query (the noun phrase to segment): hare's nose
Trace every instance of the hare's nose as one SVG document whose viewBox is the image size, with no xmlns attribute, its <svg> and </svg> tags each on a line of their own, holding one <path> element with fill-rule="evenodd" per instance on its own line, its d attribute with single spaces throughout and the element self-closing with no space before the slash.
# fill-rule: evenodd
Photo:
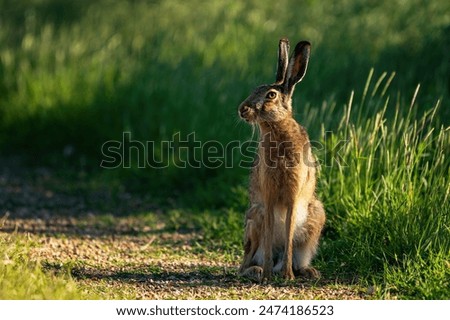
<svg viewBox="0 0 450 320">
<path fill-rule="evenodd" d="M 247 106 L 245 105 L 241 107 L 240 110 L 240 116 L 242 117 L 250 111 L 250 108 Z"/>
</svg>

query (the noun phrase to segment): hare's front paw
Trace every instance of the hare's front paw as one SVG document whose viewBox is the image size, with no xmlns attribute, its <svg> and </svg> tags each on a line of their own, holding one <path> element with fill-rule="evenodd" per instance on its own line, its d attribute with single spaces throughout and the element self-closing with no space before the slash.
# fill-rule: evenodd
<svg viewBox="0 0 450 320">
<path fill-rule="evenodd" d="M 282 273 L 284 281 L 285 280 L 293 280 L 295 279 L 294 272 L 293 274 L 292 270 L 290 271 L 286 271 Z"/>
<path fill-rule="evenodd" d="M 295 278 L 292 268 L 283 268 L 281 273 L 282 277 L 286 280 L 291 280 L 295 279 Z"/>
<path fill-rule="evenodd" d="M 294 272 L 297 276 L 303 277 L 309 279 L 319 279 L 321 276 L 320 272 L 316 269 L 312 267 L 304 267 L 299 269 Z"/>
</svg>

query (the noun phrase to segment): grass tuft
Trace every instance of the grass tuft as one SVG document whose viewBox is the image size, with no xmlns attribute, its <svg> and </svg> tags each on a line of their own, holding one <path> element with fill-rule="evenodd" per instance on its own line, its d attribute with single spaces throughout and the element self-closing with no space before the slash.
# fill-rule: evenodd
<svg viewBox="0 0 450 320">
<path fill-rule="evenodd" d="M 81 290 L 74 280 L 71 279 L 69 273 L 51 274 L 44 272 L 40 264 L 35 261 L 31 261 L 29 257 L 30 246 L 30 242 L 23 238 L 16 235 L 7 235 L 0 232 L 0 251 L 3 253 L 0 261 L 0 299 L 17 299 L 21 300 L 28 299 L 44 300 L 67 299 L 93 299 L 97 296 L 84 290 Z"/>
</svg>

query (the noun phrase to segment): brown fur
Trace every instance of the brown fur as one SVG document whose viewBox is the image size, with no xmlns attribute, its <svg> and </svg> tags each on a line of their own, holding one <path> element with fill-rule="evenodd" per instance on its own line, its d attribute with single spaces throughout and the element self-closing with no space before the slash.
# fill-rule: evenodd
<svg viewBox="0 0 450 320">
<path fill-rule="evenodd" d="M 325 221 L 325 214 L 322 204 L 315 196 L 316 178 L 315 160 L 310 147 L 309 138 L 304 128 L 297 123 L 292 115 L 291 97 L 295 86 L 304 76 L 309 58 L 310 46 L 308 42 L 297 43 L 293 56 L 287 64 L 289 47 L 287 39 L 281 39 L 279 47 L 279 63 L 275 84 L 259 86 L 239 107 L 239 115 L 248 122 L 257 124 L 261 138 L 259 144 L 258 156 L 250 177 L 250 208 L 247 212 L 244 245 L 244 257 L 240 270 L 240 275 L 262 280 L 269 280 L 274 271 L 280 272 L 285 279 L 293 279 L 295 274 L 317 278 L 318 272 L 309 265 L 316 252 L 321 231 Z"/>
</svg>

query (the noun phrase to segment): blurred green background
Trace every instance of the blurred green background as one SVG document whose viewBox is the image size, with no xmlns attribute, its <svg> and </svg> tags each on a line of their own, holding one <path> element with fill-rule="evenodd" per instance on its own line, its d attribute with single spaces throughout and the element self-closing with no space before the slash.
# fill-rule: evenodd
<svg viewBox="0 0 450 320">
<path fill-rule="evenodd" d="M 236 125 L 237 106 L 256 84 L 273 82 L 278 38 L 286 36 L 293 42 L 306 39 L 312 43 L 313 49 L 308 75 L 298 89 L 294 103 L 301 122 L 305 124 L 313 136 L 319 132 L 322 121 L 319 115 L 312 119 L 303 113 L 305 104 L 316 110 L 324 103 L 336 103 L 339 110 L 354 89 L 360 95 L 370 69 L 374 66 L 376 77 L 385 71 L 397 73 L 390 87 L 392 92 L 402 91 L 409 100 L 417 84 L 421 84 L 420 98 L 424 107 L 432 105 L 438 97 L 445 100 L 449 93 L 449 1 L 328 1 L 248 1 L 116 1 L 0 0 L 0 144 L 2 152 L 22 152 L 44 161 L 51 155 L 61 155 L 65 147 L 74 147 L 75 157 L 84 157 L 99 162 L 101 144 L 109 139 L 121 140 L 123 131 L 131 131 L 133 139 L 158 141 L 170 139 L 175 132 L 189 133 L 195 131 L 198 139 L 226 141 L 249 138 L 249 131 L 245 125 Z"/>
</svg>

